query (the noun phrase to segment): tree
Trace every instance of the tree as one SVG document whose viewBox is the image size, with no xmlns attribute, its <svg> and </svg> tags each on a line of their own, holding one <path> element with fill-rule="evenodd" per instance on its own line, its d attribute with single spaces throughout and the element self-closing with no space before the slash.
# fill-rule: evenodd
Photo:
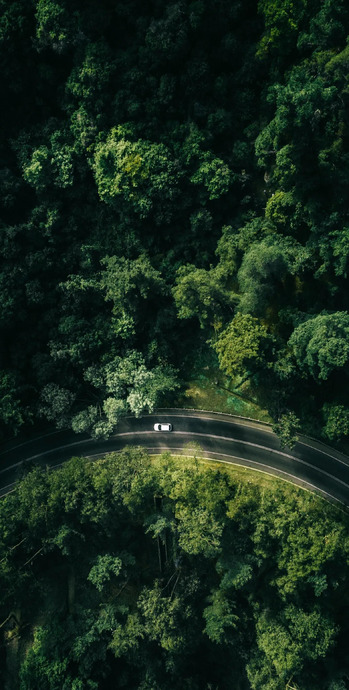
<svg viewBox="0 0 349 690">
<path fill-rule="evenodd" d="M 49 421 L 53 421 L 57 424 L 58 428 L 64 428 L 68 422 L 70 410 L 75 399 L 75 394 L 68 390 L 54 383 L 48 383 L 42 390 L 40 396 L 40 402 L 38 408 L 38 413 Z"/>
<path fill-rule="evenodd" d="M 226 594 L 220 590 L 216 590 L 209 598 L 210 605 L 204 609 L 203 615 L 206 621 L 206 623 L 204 631 L 212 641 L 217 643 L 228 642 L 230 637 L 229 634 L 232 630 L 236 630 L 239 620 L 234 608 L 228 600 Z"/>
<path fill-rule="evenodd" d="M 22 664 L 20 672 L 20 686 L 21 690 L 32 690 L 36 685 L 39 677 L 42 690 L 52 690 L 59 687 L 64 687 L 68 663 L 68 658 L 55 659 L 50 662 L 47 658 L 47 647 L 49 647 L 48 634 L 42 627 L 38 627 L 35 631 L 33 645 L 29 651 L 24 663 Z M 69 678 L 70 682 L 73 679 Z"/>
<path fill-rule="evenodd" d="M 80 107 L 79 112 L 82 119 L 89 122 L 88 127 L 96 128 L 95 116 L 98 115 L 105 105 L 108 89 L 108 85 L 113 69 L 113 60 L 111 52 L 106 42 L 103 38 L 97 42 L 87 41 L 84 46 L 76 55 L 76 63 L 69 76 L 66 82 L 66 91 L 73 96 L 75 106 L 77 101 Z M 74 119 L 79 116 L 77 114 Z"/>
<path fill-rule="evenodd" d="M 344 368 L 349 358 L 349 315 L 345 312 L 335 312 L 333 313 L 323 313 L 308 319 L 296 327 L 289 339 L 288 344 L 291 349 L 297 365 L 304 376 L 311 376 L 316 380 L 327 380 L 333 371 Z"/>
<path fill-rule="evenodd" d="M 199 507 L 191 510 L 183 506 L 176 511 L 176 518 L 178 521 L 178 541 L 179 545 L 186 553 L 194 555 L 201 554 L 207 558 L 211 558 L 218 554 L 221 549 L 221 545 L 220 541 L 223 530 L 223 525 L 210 514 L 210 512 L 203 507 Z"/>
<path fill-rule="evenodd" d="M 128 654 L 134 650 L 138 649 L 140 645 L 140 641 L 144 638 L 144 629 L 139 616 L 138 612 L 128 614 L 126 620 L 116 624 L 109 647 L 117 658 L 118 657 Z"/>
<path fill-rule="evenodd" d="M 178 317 L 182 319 L 194 318 L 198 318 L 201 328 L 212 324 L 221 318 L 226 310 L 231 309 L 231 305 L 235 297 L 235 302 L 238 298 L 231 294 L 226 285 L 227 281 L 225 273 L 218 267 L 209 270 L 199 269 L 192 265 L 188 264 L 180 267 L 177 271 L 176 285 L 173 289 L 173 296 L 178 312 Z"/>
<path fill-rule="evenodd" d="M 114 556 L 110 554 L 99 555 L 95 564 L 91 569 L 88 575 L 88 580 L 96 587 L 99 592 L 101 592 L 112 577 L 119 577 L 124 565 L 133 565 L 135 561 L 134 557 L 127 553 L 123 553 L 118 556 Z"/>
<path fill-rule="evenodd" d="M 306 11 L 306 4 L 303 0 L 299 0 L 295 3 L 290 0 L 267 2 L 267 0 L 263 0 L 258 7 L 259 11 L 263 16 L 265 24 L 265 32 L 260 41 L 257 53 L 260 57 L 264 57 L 270 52 L 276 52 L 281 55 L 289 49 L 295 44 L 299 27 Z"/>
<path fill-rule="evenodd" d="M 19 397 L 19 391 L 15 376 L 12 372 L 6 371 L 0 371 L 0 422 L 3 429 L 9 430 L 16 435 L 18 434 L 20 428 L 24 423 L 24 418 Z"/>
<path fill-rule="evenodd" d="M 143 448 L 126 448 L 94 462 L 77 457 L 53 472 L 35 468 L 22 479 L 15 490 L 0 502 L 0 584 L 4 593 L 0 605 L 2 621 L 6 621 L 15 604 L 20 606 L 24 626 L 16 631 L 28 645 L 20 670 L 20 687 L 50 690 L 96 687 L 115 681 L 115 674 L 122 670 L 122 680 L 129 688 L 147 680 L 148 686 L 179 690 L 182 685 L 191 689 L 218 682 L 224 690 L 239 682 L 257 689 L 282 690 L 285 686 L 325 690 L 344 678 L 348 602 L 347 597 L 348 521 L 343 512 L 313 495 L 284 483 L 263 485 L 249 474 L 247 481 L 224 471 L 164 457 L 154 463 Z M 153 538 L 161 537 L 166 533 L 167 559 L 159 580 L 157 548 Z M 161 496 L 162 512 L 154 512 L 154 496 Z M 71 592 L 73 582 L 76 593 L 67 608 L 67 589 Z M 28 624 L 34 628 L 34 641 L 27 639 Z M 52 599 L 57 615 L 52 616 Z M 227 676 L 226 667 L 235 667 Z"/>
<path fill-rule="evenodd" d="M 249 314 L 245 314 L 238 312 L 226 329 L 219 333 L 217 340 L 212 345 L 217 352 L 220 366 L 229 376 L 233 377 L 244 375 L 263 360 L 263 349 L 268 341 L 268 333 L 266 327 L 256 318 Z"/>
<path fill-rule="evenodd" d="M 74 179 L 74 161 L 72 147 L 67 141 L 68 138 L 66 133 L 61 131 L 56 131 L 50 136 L 49 145 L 42 145 L 33 151 L 29 161 L 25 162 L 23 166 L 23 178 L 39 193 L 43 192 L 51 184 L 63 189 L 72 186 Z"/>
<path fill-rule="evenodd" d="M 280 233 L 284 233 L 288 235 L 295 235 L 304 238 L 305 233 L 309 233 L 309 223 L 306 212 L 301 203 L 297 201 L 292 191 L 286 192 L 278 190 L 268 199 L 265 210 L 265 216 L 277 229 Z M 278 153 L 276 158 L 279 171 L 280 169 L 279 178 L 285 167 L 290 174 L 290 160 L 287 158 L 285 148 Z M 285 161 L 280 158 L 285 155 Z"/>
<path fill-rule="evenodd" d="M 38 409 L 38 414 L 55 423 L 59 429 L 69 426 L 77 433 L 89 433 L 96 438 L 107 438 L 114 430 L 122 416 L 128 411 L 139 417 L 144 410 L 152 412 L 164 395 L 177 389 L 179 385 L 176 371 L 171 365 L 159 364 L 147 369 L 142 354 L 134 350 L 128 352 L 125 357 L 116 357 L 107 364 L 97 364 L 89 367 L 85 372 L 85 381 L 88 386 L 87 392 L 89 404 L 78 412 L 73 404 L 77 396 L 69 390 L 61 387 L 54 383 L 49 383 L 42 389 Z"/>
<path fill-rule="evenodd" d="M 325 437 L 331 440 L 336 440 L 349 435 L 349 410 L 346 406 L 334 403 L 325 403 L 322 409 L 325 424 L 322 432 Z"/>
<path fill-rule="evenodd" d="M 233 180 L 233 175 L 228 166 L 224 161 L 218 158 L 214 158 L 211 154 L 207 152 L 202 156 L 203 161 L 197 171 L 192 176 L 190 181 L 194 184 L 202 184 L 207 191 L 209 200 L 217 199 L 228 192 Z"/>
<path fill-rule="evenodd" d="M 273 619 L 266 611 L 260 614 L 256 625 L 257 637 L 257 645 L 264 655 L 260 658 L 263 665 L 265 664 L 266 676 L 270 678 L 275 674 L 280 684 L 274 687 L 281 687 L 281 683 L 286 684 L 291 677 L 295 676 L 295 683 L 298 675 L 301 677 L 302 670 L 307 661 L 318 661 L 324 657 L 333 644 L 336 632 L 336 627 L 330 619 L 321 615 L 320 611 L 316 608 L 310 613 L 298 608 L 291 604 Z M 253 688 L 260 688 L 259 684 L 255 684 L 251 673 L 250 679 Z"/>
<path fill-rule="evenodd" d="M 240 311 L 263 315 L 270 307 L 274 308 L 284 301 L 290 299 L 289 292 L 285 287 L 287 278 L 296 272 L 300 272 L 309 261 L 310 253 L 295 241 L 272 234 L 260 242 L 252 244 L 245 253 L 238 275 L 239 287 L 241 295 L 240 300 Z"/>
<path fill-rule="evenodd" d="M 173 213 L 170 209 L 178 195 L 178 184 L 181 174 L 169 151 L 164 144 L 157 144 L 144 140 L 131 141 L 132 130 L 120 126 L 110 131 L 105 142 L 98 145 L 95 152 L 93 168 L 100 198 L 108 203 L 115 204 L 119 197 L 125 201 L 141 219 L 147 218 L 153 210 L 157 224 L 168 222 Z"/>
<path fill-rule="evenodd" d="M 76 40 L 76 36 L 78 32 L 76 12 L 71 13 L 65 8 L 63 3 L 56 2 L 53 0 L 38 0 L 35 17 L 36 21 L 36 42 L 39 49 L 42 50 L 48 47 L 59 53 L 65 52 Z"/>
<path fill-rule="evenodd" d="M 184 625 L 186 618 L 188 621 L 190 614 L 190 610 L 183 608 L 180 597 L 176 595 L 171 598 L 167 596 L 163 596 L 158 581 L 152 589 L 148 588 L 144 588 L 141 593 L 138 600 L 138 608 L 140 612 L 145 633 L 150 641 L 157 642 L 160 647 L 171 654 L 179 654 L 185 647 L 185 629 Z"/>
<path fill-rule="evenodd" d="M 111 257 L 106 257 L 102 262 L 106 267 L 101 276 L 101 285 L 103 290 L 105 290 L 106 300 L 113 301 L 113 312 L 116 316 L 123 317 L 127 316 L 140 319 L 140 313 L 143 314 L 148 302 L 153 302 L 165 293 L 165 282 L 158 271 L 154 269 L 148 257 L 144 254 L 133 260 L 123 257 L 119 258 L 115 256 Z"/>
<path fill-rule="evenodd" d="M 281 415 L 277 421 L 272 427 L 274 432 L 279 437 L 282 448 L 287 448 L 292 449 L 297 441 L 298 439 L 297 432 L 300 427 L 300 421 L 294 412 L 290 411 Z"/>
</svg>

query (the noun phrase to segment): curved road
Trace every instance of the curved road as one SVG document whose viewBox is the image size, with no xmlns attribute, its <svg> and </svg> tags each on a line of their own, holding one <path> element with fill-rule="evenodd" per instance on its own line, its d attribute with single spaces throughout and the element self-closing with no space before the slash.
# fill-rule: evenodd
<svg viewBox="0 0 349 690">
<path fill-rule="evenodd" d="M 180 454 L 188 443 L 195 442 L 201 446 L 200 455 L 209 459 L 243 465 L 279 476 L 321 493 L 349 506 L 349 458 L 324 444 L 302 436 L 293 450 L 282 450 L 278 439 L 267 425 L 223 414 L 201 411 L 177 409 L 164 409 L 137 419 L 128 416 L 121 421 L 115 434 L 106 441 L 93 441 L 86 435 L 76 435 L 69 431 L 53 432 L 22 443 L 16 442 L 7 443 L 0 450 L 0 496 L 11 490 L 23 464 L 30 462 L 44 466 L 54 467 L 75 455 L 93 458 L 101 457 L 108 452 L 119 450 L 126 445 L 142 445 L 154 454 L 167 450 Z M 174 428 L 171 433 L 154 432 L 153 427 L 155 421 L 171 422 Z"/>
</svg>

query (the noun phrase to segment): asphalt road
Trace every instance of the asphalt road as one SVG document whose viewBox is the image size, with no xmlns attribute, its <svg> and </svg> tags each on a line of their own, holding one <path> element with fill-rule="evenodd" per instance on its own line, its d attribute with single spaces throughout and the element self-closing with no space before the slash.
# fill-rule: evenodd
<svg viewBox="0 0 349 690">
<path fill-rule="evenodd" d="M 173 409 L 164 409 L 137 419 L 129 417 L 122 420 L 115 434 L 106 441 L 93 441 L 87 436 L 65 431 L 49 433 L 28 441 L 8 443 L 0 448 L 0 496 L 10 491 L 24 464 L 30 463 L 54 467 L 74 456 L 101 457 L 108 452 L 120 450 L 126 445 L 142 445 L 154 453 L 160 453 L 166 450 L 180 454 L 189 443 L 196 442 L 201 448 L 199 455 L 207 458 L 246 466 L 276 475 L 317 491 L 344 504 L 349 506 L 349 458 L 326 445 L 302 436 L 293 450 L 282 450 L 278 439 L 268 426 L 228 415 L 191 410 Z M 173 429 L 171 433 L 153 431 L 155 421 L 171 422 Z"/>
</svg>

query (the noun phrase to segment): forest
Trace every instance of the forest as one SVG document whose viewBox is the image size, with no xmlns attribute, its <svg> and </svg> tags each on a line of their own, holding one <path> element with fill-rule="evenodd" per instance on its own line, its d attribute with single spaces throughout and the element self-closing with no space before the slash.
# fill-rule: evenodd
<svg viewBox="0 0 349 690">
<path fill-rule="evenodd" d="M 36 467 L 24 476 L 15 491 L 0 501 L 0 623 L 7 644 L 1 647 L 0 687 L 18 690 L 266 690 L 346 690 L 349 686 L 349 599 L 347 581 L 349 546 L 348 515 L 308 492 L 275 479 L 269 484 L 222 469 L 212 468 L 194 459 L 173 458 L 166 454 L 154 461 L 143 449 L 130 447 L 96 462 L 74 458 L 53 473 Z"/>
<path fill-rule="evenodd" d="M 137 415 L 176 399 L 197 360 L 211 362 L 236 384 L 248 380 L 279 431 L 298 428 L 336 443 L 349 434 L 348 380 L 349 332 L 347 263 L 349 244 L 347 200 L 348 179 L 348 45 L 349 5 L 343 0 L 188 0 L 166 3 L 148 0 L 0 0 L 1 129 L 0 152 L 1 221 L 0 242 L 0 430 L 3 439 L 46 424 L 107 438 L 125 412 Z"/>
<path fill-rule="evenodd" d="M 0 0 L 0 206 L 0 441 L 54 427 L 107 439 L 125 414 L 138 415 L 177 403 L 194 369 L 210 366 L 240 391 L 248 384 L 282 439 L 290 441 L 299 430 L 338 445 L 349 436 L 348 192 L 349 6 L 347 0 L 5 0 Z M 180 461 L 167 455 L 156 461 L 140 448 L 128 448 L 96 462 L 75 458 L 53 472 L 29 466 L 13 491 L 0 501 L 0 686 L 18 690 L 341 690 L 349 688 L 348 515 L 316 496 L 283 483 L 204 465 L 199 459 Z"/>
</svg>

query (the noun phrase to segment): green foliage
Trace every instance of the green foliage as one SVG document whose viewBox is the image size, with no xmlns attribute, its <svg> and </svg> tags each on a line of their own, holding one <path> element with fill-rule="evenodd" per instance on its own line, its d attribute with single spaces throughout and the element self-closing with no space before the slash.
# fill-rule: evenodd
<svg viewBox="0 0 349 690">
<path fill-rule="evenodd" d="M 42 146 L 34 151 L 29 164 L 25 167 L 23 172 L 25 180 L 35 188 L 38 190 L 45 188 L 50 174 L 50 163 L 49 152 L 46 146 Z"/>
<path fill-rule="evenodd" d="M 326 403 L 323 407 L 323 413 L 325 424 L 323 431 L 323 435 L 330 440 L 335 440 L 349 435 L 349 409 L 343 405 L 332 403 Z"/>
<path fill-rule="evenodd" d="M 263 355 L 263 345 L 267 342 L 268 336 L 266 327 L 256 318 L 249 314 L 245 314 L 238 312 L 226 329 L 219 334 L 216 342 L 212 344 L 217 353 L 221 367 L 229 376 L 234 377 L 243 374 L 261 360 Z"/>
<path fill-rule="evenodd" d="M 164 216 L 164 210 L 168 208 L 169 202 L 173 203 L 177 195 L 176 187 L 178 183 L 179 173 L 168 149 L 162 144 L 156 144 L 144 140 L 130 141 L 129 137 L 133 132 L 120 126 L 111 130 L 108 135 L 105 143 L 100 143 L 96 148 L 93 166 L 99 195 L 101 200 L 112 203 L 120 197 L 125 200 L 141 219 L 146 218 L 154 209 L 156 222 L 160 223 Z M 159 204 L 164 205 L 165 209 L 160 210 Z"/>
<path fill-rule="evenodd" d="M 138 317 L 140 320 L 140 313 L 144 313 L 145 303 L 155 299 L 160 295 L 164 293 L 165 287 L 165 283 L 159 272 L 153 268 L 149 260 L 145 255 L 142 255 L 134 260 L 129 260 L 124 257 L 119 258 L 115 256 L 111 257 L 106 257 L 103 261 L 106 268 L 101 277 L 101 284 L 106 293 L 106 299 L 113 302 L 113 313 L 117 316 Z"/>
<path fill-rule="evenodd" d="M 59 53 L 63 52 L 75 38 L 74 34 L 77 30 L 76 21 L 76 14 L 68 12 L 63 3 L 52 0 L 39 0 L 36 4 L 36 19 L 37 25 L 36 36 L 39 49 L 43 49 L 49 47 Z"/>
<path fill-rule="evenodd" d="M 143 622 L 145 634 L 149 640 L 158 643 L 159 647 L 172 654 L 177 654 L 185 650 L 185 644 L 184 625 L 190 614 L 188 607 L 184 607 L 179 597 L 175 596 L 171 599 L 167 596 L 162 595 L 157 580 L 153 589 L 149 589 L 145 588 L 141 593 L 138 600 L 138 606 Z"/>
<path fill-rule="evenodd" d="M 73 393 L 66 389 L 62 388 L 57 384 L 52 383 L 46 385 L 41 392 L 39 408 L 39 414 L 44 417 L 49 421 L 55 421 L 59 427 L 64 427 L 67 423 L 67 414 L 71 407 L 75 397 Z"/>
<path fill-rule="evenodd" d="M 300 370 L 306 375 L 310 375 L 317 379 L 326 380 L 334 370 L 344 368 L 349 358 L 349 315 L 345 312 L 337 312 L 330 314 L 322 314 L 310 318 L 298 326 L 293 332 L 288 342 Z"/>
<path fill-rule="evenodd" d="M 294 412 L 288 412 L 281 415 L 276 424 L 273 425 L 273 430 L 278 436 L 280 440 L 282 448 L 286 448 L 292 449 L 298 439 L 297 432 L 299 429 L 300 420 L 297 417 Z"/>
<path fill-rule="evenodd" d="M 210 639 L 218 644 L 229 640 L 229 636 L 228 634 L 231 629 L 236 629 L 238 624 L 238 616 L 232 612 L 229 602 L 223 592 L 217 589 L 211 597 L 209 597 L 210 605 L 204 610 L 203 615 L 206 621 L 206 626 L 204 630 Z"/>
<path fill-rule="evenodd" d="M 105 584 L 109 582 L 111 576 L 118 576 L 123 566 L 123 562 L 120 557 L 118 557 L 107 554 L 103 556 L 99 555 L 96 564 L 92 567 L 87 579 L 93 583 L 99 592 L 103 590 Z"/>
<path fill-rule="evenodd" d="M 207 190 L 209 200 L 217 199 L 227 193 L 232 182 L 233 178 L 232 174 L 227 165 L 220 159 L 214 158 L 209 154 L 207 154 L 204 159 L 199 168 L 190 179 L 193 184 L 202 184 Z"/>
<path fill-rule="evenodd" d="M 3 429 L 9 428 L 16 436 L 24 421 L 19 398 L 19 392 L 16 384 L 16 380 L 14 374 L 10 372 L 0 372 L 0 423 Z"/>
<path fill-rule="evenodd" d="M 50 663 L 47 658 L 48 636 L 46 631 L 39 627 L 35 631 L 33 644 L 24 663 L 21 668 L 20 675 L 20 690 L 34 690 L 39 681 L 42 690 L 55 690 L 65 685 L 67 666 L 67 660 L 56 659 Z"/>
<path fill-rule="evenodd" d="M 298 0 L 295 2 L 292 0 L 274 0 L 271 2 L 267 0 L 261 0 L 258 6 L 259 11 L 263 16 L 265 24 L 265 33 L 260 42 L 258 49 L 258 53 L 261 57 L 270 51 L 280 51 L 282 54 L 290 41 L 295 39 L 307 5 L 306 0 Z"/>
<path fill-rule="evenodd" d="M 2 620 L 20 606 L 22 626 L 18 630 L 21 652 L 18 685 L 22 690 L 50 690 L 96 688 L 112 683 L 117 687 L 144 687 L 145 679 L 151 688 L 197 688 L 216 684 L 224 690 L 235 686 L 280 690 L 286 686 L 323 690 L 340 687 L 346 663 L 346 638 L 348 631 L 347 563 L 349 548 L 347 516 L 313 495 L 283 483 L 261 484 L 250 475 L 247 481 L 236 480 L 233 474 L 185 460 L 177 463 L 165 455 L 155 464 L 141 448 L 127 448 L 96 462 L 76 458 L 51 473 L 38 468 L 32 470 L 0 504 L 0 583 L 4 594 L 0 603 Z"/>
<path fill-rule="evenodd" d="M 93 128 L 95 122 L 89 118 L 89 113 L 85 110 L 84 105 L 90 108 L 92 107 L 98 111 L 100 110 L 105 96 L 112 70 L 112 58 L 111 53 L 105 41 L 102 40 L 97 42 L 90 41 L 86 42 L 82 55 L 73 69 L 66 82 L 66 88 L 69 94 L 70 92 L 78 102 L 80 107 L 75 116 L 74 120 L 78 119 L 80 127 L 83 126 L 81 119 L 89 122 Z"/>
<path fill-rule="evenodd" d="M 285 232 L 287 234 L 292 234 L 292 230 L 295 228 L 297 216 L 301 211 L 301 204 L 296 204 L 291 192 L 277 191 L 267 201 L 265 212 L 265 217 L 275 225 L 281 232 Z M 281 161 L 279 155 L 278 164 L 280 169 L 283 165 L 283 161 Z"/>
<path fill-rule="evenodd" d="M 37 419 L 103 438 L 111 434 L 124 414 L 148 412 L 178 389 L 178 375 L 185 377 L 193 354 L 213 345 L 222 368 L 230 377 L 250 378 L 253 394 L 273 416 L 282 443 L 291 446 L 299 427 L 335 441 L 348 434 L 348 316 L 347 312 L 349 139 L 347 114 L 349 6 L 345 1 L 280 0 L 159 3 L 49 0 L 0 2 L 0 58 L 2 81 L 0 196 L 0 319 L 1 333 L 0 422 L 4 439 Z M 348 525 L 312 497 L 281 488 L 275 495 L 249 484 L 237 486 L 219 473 L 176 467 L 168 460 L 158 469 L 141 450 L 127 450 L 93 466 L 76 459 L 52 475 L 35 468 L 0 506 L 0 567 L 2 620 L 21 607 L 24 627 L 34 625 L 34 641 L 21 665 L 20 689 L 78 690 L 108 686 L 158 690 L 226 688 L 341 690 L 346 683 Z M 162 498 L 162 511 L 154 509 L 154 496 Z"/>
<path fill-rule="evenodd" d="M 144 638 L 144 629 L 141 623 L 138 613 L 130 613 L 125 621 L 116 624 L 109 647 L 112 651 L 116 658 L 127 655 L 130 651 L 139 647 L 139 641 Z"/>
<path fill-rule="evenodd" d="M 194 351 L 206 354 L 215 336 L 223 369 L 241 378 L 241 394 L 250 394 L 277 423 L 284 410 L 294 410 L 302 429 L 335 440 L 347 434 L 346 413 L 334 412 L 337 406 L 347 409 L 346 327 L 337 320 L 347 310 L 349 141 L 347 112 L 349 7 L 345 0 L 262 0 L 159 3 L 49 0 L 2 2 L 0 16 L 0 59 L 2 82 L 0 173 L 0 305 L 2 394 L 2 433 L 5 438 L 32 423 L 45 421 L 103 438 L 111 434 L 124 412 L 140 415 L 176 390 L 175 369 L 183 380 L 190 378 Z M 114 389 L 108 382 L 108 366 L 125 367 L 130 380 Z M 247 333 L 243 335 L 241 314 L 261 320 L 245 322 Z M 129 352 L 139 353 L 139 360 L 128 366 Z"/>
<path fill-rule="evenodd" d="M 208 271 L 204 269 L 199 269 L 192 265 L 188 264 L 178 269 L 177 274 L 176 284 L 173 290 L 173 296 L 178 312 L 178 318 L 185 319 L 197 317 L 202 328 L 217 321 L 224 313 L 225 309 L 230 306 L 233 298 L 226 286 L 226 274 L 218 267 L 212 268 Z"/>
<path fill-rule="evenodd" d="M 223 525 L 212 517 L 208 511 L 202 508 L 191 509 L 183 506 L 176 511 L 176 518 L 178 521 L 178 533 L 179 537 L 178 541 L 181 548 L 187 553 L 196 555 L 203 554 L 208 558 L 212 558 L 220 552 L 220 539 L 223 529 Z"/>
<path fill-rule="evenodd" d="M 46 385 L 41 392 L 39 408 L 39 414 L 49 421 L 54 421 L 59 429 L 70 425 L 76 433 L 88 432 L 95 438 L 106 438 L 112 433 L 121 417 L 129 411 L 139 417 L 144 410 L 151 412 L 158 404 L 164 394 L 175 390 L 178 386 L 176 371 L 170 365 L 158 365 L 150 369 L 146 367 L 142 355 L 138 352 L 133 350 L 128 352 L 124 358 L 116 357 L 106 365 L 95 365 L 88 368 L 85 372 L 85 381 L 95 390 L 91 399 L 97 401 L 74 414 L 72 407 L 75 396 L 72 392 L 53 383 Z"/>
<path fill-rule="evenodd" d="M 303 247 L 293 242 L 285 241 L 282 237 L 272 236 L 252 245 L 245 254 L 238 275 L 239 286 L 241 294 L 240 305 L 241 310 L 245 312 L 251 312 L 257 315 L 265 313 L 266 309 L 280 303 L 289 298 L 286 288 L 289 284 L 288 277 L 297 270 L 301 270 L 309 258 L 308 252 L 304 251 Z"/>
<path fill-rule="evenodd" d="M 310 614 L 305 611 L 300 610 L 295 606 L 291 605 L 273 619 L 265 612 L 258 616 L 258 621 L 256 627 L 258 648 L 261 652 L 257 664 L 265 668 L 264 675 L 276 676 L 279 684 L 274 687 L 281 687 L 281 683 L 286 685 L 289 679 L 300 673 L 307 660 L 317 661 L 326 654 L 333 644 L 336 631 L 335 627 L 330 620 L 322 616 L 318 610 L 314 609 Z M 258 689 L 260 685 L 254 673 L 250 673 L 249 678 L 252 688 Z"/>
</svg>

